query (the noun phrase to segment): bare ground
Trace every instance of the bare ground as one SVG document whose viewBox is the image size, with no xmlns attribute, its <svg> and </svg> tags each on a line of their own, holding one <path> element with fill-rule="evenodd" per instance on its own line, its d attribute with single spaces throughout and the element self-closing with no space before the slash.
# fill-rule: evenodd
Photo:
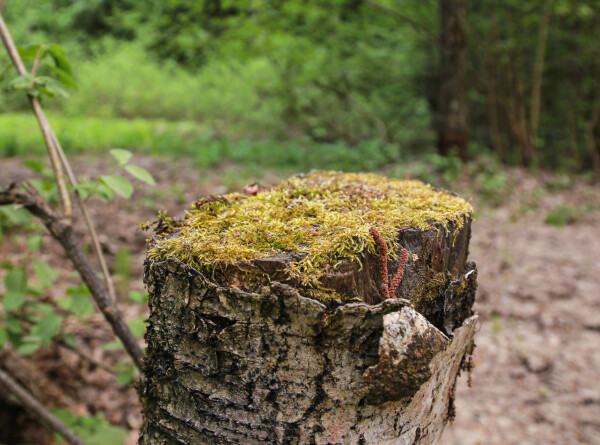
<svg viewBox="0 0 600 445">
<path fill-rule="evenodd" d="M 470 256 L 479 266 L 479 288 L 475 307 L 481 318 L 470 388 L 464 374 L 457 385 L 456 418 L 440 440 L 441 444 L 600 444 L 600 223 L 600 211 L 584 211 L 573 224 L 557 227 L 544 224 L 545 212 L 561 204 L 600 206 L 600 186 L 574 184 L 558 192 L 548 192 L 546 185 L 548 178 L 511 171 L 514 190 L 502 206 L 491 210 L 481 199 L 475 205 L 482 210 L 474 224 Z M 136 162 L 152 171 L 161 186 L 136 192 L 131 201 L 118 200 L 110 204 L 98 203 L 91 208 L 104 234 L 103 244 L 111 262 L 119 248 L 126 245 L 132 249 L 132 289 L 142 289 L 141 278 L 145 236 L 136 231 L 136 224 L 153 218 L 157 210 L 167 209 L 174 214 L 181 214 L 188 204 L 202 195 L 224 193 L 223 176 L 227 172 L 235 174 L 235 166 L 225 166 L 210 173 L 201 173 L 181 164 L 175 165 L 169 160 L 138 158 Z M 139 407 L 134 389 L 123 390 L 114 377 L 70 352 L 57 348 L 46 348 L 31 359 L 50 378 L 45 387 L 58 386 L 64 391 L 61 402 L 50 398 L 49 403 L 64 404 L 79 414 L 103 412 L 110 421 L 132 431 L 128 443 L 135 443 L 140 422 Z M 100 316 L 93 315 L 88 329 L 75 324 L 69 328 L 83 336 L 83 345 L 95 358 L 108 364 L 117 363 L 122 357 L 118 352 L 104 351 L 100 346 L 111 337 Z M 52 437 L 21 417 L 22 443 L 50 443 Z M 0 162 L 0 184 L 28 176 L 18 159 Z M 13 257 L 23 250 L 23 236 L 13 236 L 1 246 L 0 261 Z M 53 243 L 49 241 L 41 254 L 48 261 L 65 267 L 64 280 L 68 284 L 68 266 Z M 77 159 L 77 170 L 86 174 L 105 171 L 102 161 L 90 166 L 84 159 Z M 140 306 L 122 300 L 127 318 L 140 315 Z M 254 179 L 267 183 L 276 180 L 276 174 L 263 178 L 239 178 L 234 187 Z M 457 186 L 468 194 L 468 184 Z M 58 296 L 63 289 L 57 288 L 53 292 Z"/>
</svg>

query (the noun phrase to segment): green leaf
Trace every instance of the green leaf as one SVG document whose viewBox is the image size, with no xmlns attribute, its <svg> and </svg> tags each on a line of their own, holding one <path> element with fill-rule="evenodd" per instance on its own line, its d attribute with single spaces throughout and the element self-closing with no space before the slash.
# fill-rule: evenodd
<svg viewBox="0 0 600 445">
<path fill-rule="evenodd" d="M 32 78 L 30 74 L 26 73 L 18 76 L 9 83 L 7 87 L 8 90 L 30 90 L 32 83 Z"/>
<path fill-rule="evenodd" d="M 48 46 L 46 51 L 50 54 L 54 61 L 57 68 L 64 72 L 72 78 L 72 70 L 71 66 L 66 57 L 64 49 L 60 45 L 52 44 Z"/>
<path fill-rule="evenodd" d="M 133 191 L 133 187 L 127 179 L 120 176 L 114 175 L 103 175 L 98 178 L 98 180 L 119 195 L 127 199 L 132 195 Z"/>
<path fill-rule="evenodd" d="M 34 251 L 38 249 L 42 246 L 43 242 L 43 237 L 39 235 L 33 235 L 28 237 L 27 238 L 27 242 L 28 248 L 30 251 Z"/>
<path fill-rule="evenodd" d="M 107 202 L 113 199 L 114 195 L 114 193 L 110 188 L 105 185 L 101 183 L 99 183 L 97 187 L 93 190 L 93 194 L 98 197 L 105 202 Z"/>
<path fill-rule="evenodd" d="M 46 263 L 39 258 L 35 258 L 33 262 L 33 268 L 35 273 L 40 280 L 41 284 L 46 288 L 52 287 L 54 281 L 58 280 L 59 274 L 56 270 Z"/>
<path fill-rule="evenodd" d="M 132 332 L 135 337 L 138 338 L 142 337 L 145 331 L 146 325 L 143 317 L 139 318 L 137 318 L 132 320 L 128 322 L 128 325 Z"/>
<path fill-rule="evenodd" d="M 44 169 L 45 168 L 43 163 L 42 162 L 38 160 L 31 159 L 23 162 L 23 166 L 24 165 L 31 170 L 37 173 L 41 173 Z"/>
<path fill-rule="evenodd" d="M 109 342 L 103 345 L 103 349 L 106 350 L 116 350 L 123 349 L 124 347 L 123 343 L 119 340 L 115 341 Z"/>
<path fill-rule="evenodd" d="M 112 149 L 111 148 L 110 153 L 117 161 L 120 165 L 123 165 L 127 163 L 131 159 L 133 155 L 130 151 L 122 149 Z"/>
<path fill-rule="evenodd" d="M 56 313 L 52 313 L 47 316 L 39 323 L 34 326 L 31 330 L 31 336 L 39 337 L 42 344 L 49 344 L 54 337 L 59 333 L 61 325 L 63 321 L 63 316 Z"/>
<path fill-rule="evenodd" d="M 123 386 L 125 386 L 129 384 L 133 381 L 134 377 L 134 371 L 132 367 L 130 367 L 124 371 L 119 373 L 118 378 L 118 382 Z"/>
<path fill-rule="evenodd" d="M 55 299 L 55 301 L 58 305 L 60 307 L 65 310 L 69 310 L 72 304 L 72 297 L 66 297 L 62 298 L 59 298 Z"/>
<path fill-rule="evenodd" d="M 26 342 L 28 343 L 23 343 L 18 347 L 17 348 L 17 352 L 20 354 L 25 356 L 30 355 L 37 351 L 40 348 L 41 344 L 37 342 Z"/>
<path fill-rule="evenodd" d="M 17 50 L 23 61 L 30 61 L 34 60 L 38 52 L 42 45 L 38 44 L 34 45 L 30 45 L 17 47 Z"/>
<path fill-rule="evenodd" d="M 58 79 L 62 84 L 75 90 L 78 89 L 77 85 L 71 76 L 67 73 L 61 69 L 49 63 L 44 62 L 44 66 L 45 66 L 55 73 L 58 77 Z"/>
<path fill-rule="evenodd" d="M 93 314 L 95 307 L 88 295 L 81 293 L 75 293 L 71 298 L 71 303 L 68 309 L 77 315 L 83 317 L 87 317 Z"/>
<path fill-rule="evenodd" d="M 137 179 L 150 185 L 157 185 L 152 175 L 145 169 L 141 167 L 134 165 L 127 165 L 124 167 L 126 171 Z"/>
<path fill-rule="evenodd" d="M 50 77 L 44 76 L 34 77 L 33 81 L 35 90 L 36 90 L 51 97 L 58 96 L 65 98 L 70 97 L 66 90 L 64 90 L 58 81 Z M 28 93 L 33 94 L 33 90 Z"/>
<path fill-rule="evenodd" d="M 5 287 L 7 291 L 20 292 L 25 292 L 27 288 L 27 276 L 24 267 L 14 267 L 9 270 L 4 279 Z"/>
<path fill-rule="evenodd" d="M 6 319 L 6 328 L 8 332 L 16 335 L 20 335 L 22 333 L 22 329 L 20 321 L 15 318 L 11 317 Z"/>
<path fill-rule="evenodd" d="M 26 295 L 24 292 L 14 291 L 8 291 L 2 299 L 2 304 L 6 311 L 10 312 L 20 307 L 24 303 L 26 299 Z"/>
<path fill-rule="evenodd" d="M 13 68 L 13 64 L 11 63 L 9 63 L 9 64 L 5 66 L 5 68 L 0 71 L 0 81 L 2 81 L 8 72 Z"/>
<path fill-rule="evenodd" d="M 122 445 L 129 434 L 126 430 L 112 425 L 100 414 L 93 416 L 78 416 L 66 409 L 58 408 L 50 411 L 88 445 Z M 58 441 L 65 441 L 61 436 L 57 434 Z"/>
<path fill-rule="evenodd" d="M 130 292 L 128 296 L 130 300 L 140 303 L 144 303 L 148 302 L 148 296 L 147 292 L 133 291 L 131 292 Z"/>
</svg>

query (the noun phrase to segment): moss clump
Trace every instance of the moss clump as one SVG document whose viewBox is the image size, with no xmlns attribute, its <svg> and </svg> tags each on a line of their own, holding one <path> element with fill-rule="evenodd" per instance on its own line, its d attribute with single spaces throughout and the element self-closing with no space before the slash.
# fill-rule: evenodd
<svg viewBox="0 0 600 445">
<path fill-rule="evenodd" d="M 397 247 L 397 230 L 412 228 L 426 230 L 455 222 L 457 231 L 462 227 L 465 215 L 472 215 L 473 209 L 468 202 L 449 193 L 436 190 L 422 182 L 394 180 L 371 174 L 358 174 L 331 172 L 313 172 L 305 175 L 294 177 L 268 190 L 261 191 L 252 197 L 236 193 L 196 202 L 188 213 L 182 227 L 176 235 L 156 238 L 148 253 L 150 260 L 162 260 L 174 257 L 206 274 L 238 264 L 283 253 L 294 254 L 285 273 L 306 289 L 323 290 L 319 279 L 347 260 L 359 262 L 365 252 L 376 253 L 377 247 L 368 229 L 375 226 L 390 248 L 390 259 L 394 258 Z M 327 292 L 315 292 L 319 299 L 326 299 Z"/>
</svg>

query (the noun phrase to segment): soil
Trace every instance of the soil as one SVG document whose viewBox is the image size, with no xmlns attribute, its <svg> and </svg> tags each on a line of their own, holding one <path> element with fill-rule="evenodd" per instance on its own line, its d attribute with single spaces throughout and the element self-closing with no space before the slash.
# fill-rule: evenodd
<svg viewBox="0 0 600 445">
<path fill-rule="evenodd" d="M 481 319 L 473 361 L 474 369 L 458 381 L 456 399 L 456 418 L 440 440 L 441 444 L 600 444 L 600 221 L 600 186 L 580 183 L 568 184 L 552 192 L 553 177 L 510 170 L 509 175 L 514 189 L 499 207 L 489 207 L 484 198 L 472 198 L 479 213 L 473 226 L 470 259 L 476 261 L 479 269 L 479 287 L 475 307 Z M 181 215 L 191 202 L 204 195 L 224 193 L 223 176 L 235 174 L 235 166 L 225 165 L 208 173 L 197 171 L 182 163 L 176 164 L 170 159 L 136 157 L 134 162 L 153 172 L 159 186 L 147 189 L 136 183 L 137 191 L 129 201 L 117 199 L 108 204 L 92 200 L 91 211 L 103 235 L 102 242 L 111 265 L 117 252 L 125 245 L 131 249 L 132 267 L 130 279 L 122 279 L 120 305 L 128 320 L 144 314 L 144 309 L 124 297 L 128 290 L 142 290 L 142 271 L 146 235 L 136 230 L 137 223 L 154 219 L 157 210 L 167 209 L 171 215 Z M 131 386 L 124 390 L 118 383 L 116 377 L 62 348 L 48 346 L 27 359 L 49 377 L 47 386 L 57 385 L 63 392 L 62 400 L 50 397 L 47 404 L 67 406 L 77 414 L 102 412 L 109 421 L 131 431 L 127 444 L 135 444 L 141 420 L 136 392 Z M 102 344 L 113 339 L 100 316 L 95 314 L 84 325 L 72 321 L 66 329 L 78 334 L 82 347 L 97 360 L 113 366 L 124 358 L 123 352 L 102 350 Z M 1 443 L 52 443 L 52 436 L 21 412 L 2 405 L 2 419 L 12 422 L 12 436 L 0 432 Z M 42 259 L 63 270 L 59 285 L 49 295 L 59 298 L 66 287 L 76 284 L 58 246 L 49 238 L 41 253 Z M 571 224 L 559 227 L 546 224 L 544 220 L 549 210 L 566 204 L 583 209 Z M 0 185 L 31 177 L 20 159 L 3 159 L 0 165 Z M 18 258 L 24 250 L 24 238 L 17 229 L 6 235 L 0 254 L 0 261 Z M 107 172 L 108 158 L 91 164 L 86 159 L 75 159 L 75 169 L 82 176 Z M 240 178 L 236 188 L 260 178 L 262 184 L 276 181 L 277 175 L 269 174 L 259 178 Z M 469 195 L 469 182 L 457 184 L 457 192 Z M 5 422 L 0 422 L 0 431 L 7 431 Z"/>
</svg>

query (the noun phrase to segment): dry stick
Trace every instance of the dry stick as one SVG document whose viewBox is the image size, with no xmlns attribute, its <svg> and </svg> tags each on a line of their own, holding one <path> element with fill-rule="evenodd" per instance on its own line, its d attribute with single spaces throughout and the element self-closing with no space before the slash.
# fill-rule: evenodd
<svg viewBox="0 0 600 445">
<path fill-rule="evenodd" d="M 67 189 L 61 164 L 53 141 L 51 127 L 42 109 L 38 100 L 34 97 L 28 94 L 28 98 L 32 108 L 36 116 L 46 144 L 53 169 L 59 190 L 64 219 L 69 225 L 72 214 L 72 209 L 70 197 Z M 17 71 L 21 75 L 26 75 L 27 71 L 19 55 L 16 47 L 1 15 L 0 16 L 0 36 L 5 47 Z"/>
<path fill-rule="evenodd" d="M 112 299 L 104 282 L 97 276 L 74 234 L 72 228 L 64 224 L 32 186 L 25 193 L 12 187 L 6 190 L 0 191 L 0 205 L 15 204 L 23 205 L 26 209 L 41 220 L 55 239 L 60 243 L 67 255 L 89 289 L 96 303 L 117 336 L 123 343 L 125 348 L 133 360 L 138 369 L 143 370 L 143 352 L 123 318 L 121 313 Z"/>
<path fill-rule="evenodd" d="M 50 428 L 65 438 L 70 444 L 77 445 L 85 445 L 85 443 L 72 431 L 53 415 L 36 399 L 25 389 L 20 385 L 9 375 L 0 369 L 0 383 L 4 385 L 25 407 L 33 412 L 48 424 Z"/>
<path fill-rule="evenodd" d="M 84 217 L 90 235 L 93 243 L 94 249 L 102 270 L 108 290 L 113 301 L 116 301 L 116 295 L 113 281 L 106 262 L 95 227 L 86 205 L 78 190 L 75 190 L 76 199 Z M 55 134 L 51 129 L 54 144 L 57 150 L 68 177 L 73 187 L 77 186 L 78 182 L 69 162 Z"/>
</svg>

